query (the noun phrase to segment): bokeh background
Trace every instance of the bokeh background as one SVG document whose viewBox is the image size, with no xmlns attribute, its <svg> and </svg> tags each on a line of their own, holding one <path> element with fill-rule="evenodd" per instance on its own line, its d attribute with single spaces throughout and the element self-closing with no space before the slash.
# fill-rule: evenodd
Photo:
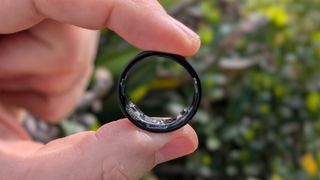
<svg viewBox="0 0 320 180">
<path fill-rule="evenodd" d="M 258 179 L 287 180 L 320 179 L 320 34 L 320 0 L 160 0 L 169 13 L 199 33 L 203 44 L 198 54 L 189 58 L 190 63 L 195 67 L 201 76 L 203 87 L 203 98 L 200 109 L 190 124 L 197 130 L 200 143 L 197 151 L 189 156 L 160 165 L 143 178 L 147 180 L 156 179 L 184 179 L 188 180 L 219 179 L 260 180 Z M 55 127 L 31 120 L 25 125 L 31 129 L 39 128 L 43 131 L 33 131 L 34 138 L 45 142 L 56 136 L 66 135 L 89 129 L 94 130 L 103 124 L 123 117 L 117 103 L 115 82 L 124 67 L 139 51 L 124 41 L 111 31 L 103 30 L 96 62 L 97 71 L 83 100 L 77 111 L 66 121 Z M 183 86 L 182 78 L 163 78 L 159 75 L 157 82 L 139 87 L 133 92 L 142 105 L 152 96 L 161 99 L 159 106 L 148 106 L 144 108 L 169 114 L 176 114 L 186 94 L 192 96 L 192 92 L 181 91 L 180 87 Z M 160 90 L 171 90 L 170 93 L 153 93 Z M 168 97 L 177 101 L 164 101 Z"/>
</svg>

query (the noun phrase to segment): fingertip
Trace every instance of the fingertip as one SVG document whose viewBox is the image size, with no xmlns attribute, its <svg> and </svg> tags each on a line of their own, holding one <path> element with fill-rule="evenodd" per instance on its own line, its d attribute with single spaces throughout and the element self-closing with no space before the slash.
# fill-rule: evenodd
<svg viewBox="0 0 320 180">
<path fill-rule="evenodd" d="M 180 37 L 180 41 L 176 41 L 180 43 L 181 44 L 176 44 L 176 47 L 179 47 L 178 52 L 179 50 L 179 54 L 187 57 L 196 54 L 200 48 L 201 44 L 201 41 L 199 35 L 191 29 L 179 21 L 170 16 L 169 17 L 169 18 L 177 28 L 177 33 L 181 36 L 178 36 L 176 37 Z"/>
<path fill-rule="evenodd" d="M 199 141 L 198 143 L 198 138 L 197 134 L 193 128 L 188 124 L 186 125 L 181 129 L 183 129 L 186 136 L 186 137 L 190 138 L 190 142 L 192 143 L 193 151 L 197 149 L 198 145 Z"/>
<path fill-rule="evenodd" d="M 196 134 L 192 127 L 189 125 L 187 125 L 176 132 L 180 134 L 176 137 L 174 136 L 171 140 L 155 152 L 155 163 L 157 164 L 172 160 L 189 154 L 193 152 L 197 149 L 198 145 L 198 139 Z"/>
<path fill-rule="evenodd" d="M 190 57 L 197 53 L 201 46 L 201 41 L 199 36 L 189 28 L 180 22 L 174 19 L 170 16 L 168 16 L 163 18 L 162 24 L 155 28 L 157 30 L 152 30 L 150 35 L 143 38 L 139 38 L 131 42 L 139 48 L 145 50 L 153 50 L 176 54 L 186 57 Z"/>
<path fill-rule="evenodd" d="M 191 39 L 189 43 L 191 45 L 187 45 L 189 46 L 185 48 L 185 52 L 182 53 L 182 55 L 186 56 L 184 57 L 189 57 L 195 55 L 199 50 L 201 46 L 201 42 L 200 38 L 193 38 L 195 39 Z"/>
</svg>

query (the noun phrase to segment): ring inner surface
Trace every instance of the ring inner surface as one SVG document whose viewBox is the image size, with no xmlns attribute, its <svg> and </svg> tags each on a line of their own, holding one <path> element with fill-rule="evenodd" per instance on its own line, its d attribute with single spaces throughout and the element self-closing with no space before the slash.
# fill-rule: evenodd
<svg viewBox="0 0 320 180">
<path fill-rule="evenodd" d="M 147 127 L 152 128 L 162 129 L 166 129 L 170 126 L 173 126 L 180 123 L 186 119 L 187 117 L 186 115 L 190 112 L 191 108 L 190 107 L 183 109 L 177 117 L 151 117 L 143 113 L 132 101 L 128 100 L 128 102 L 126 106 L 126 110 L 131 117 L 132 118 L 137 121 L 140 122 L 145 123 Z"/>
</svg>

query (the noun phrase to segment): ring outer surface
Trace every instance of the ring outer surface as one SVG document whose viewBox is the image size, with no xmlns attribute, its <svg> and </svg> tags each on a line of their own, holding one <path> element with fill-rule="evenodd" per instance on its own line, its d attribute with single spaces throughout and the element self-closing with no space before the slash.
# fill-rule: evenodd
<svg viewBox="0 0 320 180">
<path fill-rule="evenodd" d="M 179 55 L 161 52 L 153 51 L 145 51 L 138 54 L 125 68 L 122 72 L 119 78 L 118 85 L 118 102 L 121 110 L 124 115 L 135 125 L 140 128 L 150 132 L 159 133 L 165 133 L 177 130 L 187 124 L 193 117 L 196 113 L 201 101 L 202 91 L 200 79 L 197 73 L 191 65 L 187 61 L 185 58 Z M 188 118 L 182 122 L 174 126 L 170 126 L 165 129 L 158 129 L 148 128 L 145 123 L 140 122 L 131 117 L 131 116 L 126 110 L 126 104 L 127 106 L 126 98 L 126 94 L 121 93 L 124 91 L 122 85 L 121 87 L 121 82 L 127 78 L 127 76 L 132 68 L 141 61 L 145 60 L 144 59 L 152 56 L 156 56 L 165 58 L 169 60 L 172 60 L 184 67 L 188 72 L 191 76 L 191 78 L 197 83 L 193 85 L 197 86 L 198 92 L 194 92 L 194 96 L 192 104 L 188 107 L 192 106 L 191 111 L 187 114 Z"/>
</svg>

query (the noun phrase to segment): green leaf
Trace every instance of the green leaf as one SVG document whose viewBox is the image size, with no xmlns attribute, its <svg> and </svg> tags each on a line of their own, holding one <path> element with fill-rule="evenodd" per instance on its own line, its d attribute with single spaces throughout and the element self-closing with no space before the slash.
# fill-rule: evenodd
<svg viewBox="0 0 320 180">
<path fill-rule="evenodd" d="M 213 29 L 209 28 L 211 27 L 207 25 L 202 25 L 201 27 L 200 25 L 199 32 L 199 33 L 202 43 L 205 45 L 211 44 L 214 38 L 214 34 Z"/>
</svg>

